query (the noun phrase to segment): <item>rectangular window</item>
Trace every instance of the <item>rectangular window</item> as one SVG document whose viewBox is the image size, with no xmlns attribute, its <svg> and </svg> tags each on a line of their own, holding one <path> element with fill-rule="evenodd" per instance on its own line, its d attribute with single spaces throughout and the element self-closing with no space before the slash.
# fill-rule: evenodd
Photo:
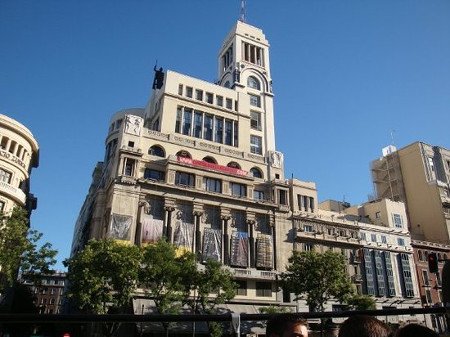
<svg viewBox="0 0 450 337">
<path fill-rule="evenodd" d="M 195 111 L 194 114 L 194 137 L 198 138 L 202 138 L 202 131 L 203 117 L 203 113 L 200 111 Z"/>
<path fill-rule="evenodd" d="M 386 295 L 385 274 L 383 259 L 383 255 L 381 251 L 375 250 L 373 252 L 373 258 L 375 263 L 376 285 L 377 285 L 376 290 L 377 296 L 381 297 Z"/>
<path fill-rule="evenodd" d="M 308 197 L 306 196 L 302 196 L 302 204 L 303 208 L 301 208 L 305 211 L 308 211 Z"/>
<path fill-rule="evenodd" d="M 251 128 L 257 130 L 261 130 L 261 113 L 253 111 L 251 111 L 250 114 L 250 122 Z"/>
<path fill-rule="evenodd" d="M 9 184 L 11 181 L 12 173 L 9 172 L 3 169 L 0 169 L 0 181 L 2 181 Z"/>
<path fill-rule="evenodd" d="M 251 94 L 249 94 L 250 100 L 250 105 L 253 106 L 257 107 L 261 107 L 261 100 L 260 96 Z"/>
<path fill-rule="evenodd" d="M 271 297 L 272 295 L 272 284 L 269 282 L 256 282 L 256 296 L 259 297 Z"/>
<path fill-rule="evenodd" d="M 232 104 L 232 99 L 228 98 L 226 98 L 226 108 L 231 110 L 233 105 Z"/>
<path fill-rule="evenodd" d="M 278 190 L 279 198 L 279 204 L 283 205 L 287 205 L 287 191 L 285 190 Z"/>
<path fill-rule="evenodd" d="M 135 159 L 125 158 L 124 169 L 123 174 L 126 176 L 132 176 L 134 175 Z"/>
<path fill-rule="evenodd" d="M 422 276 L 423 282 L 425 286 L 429 286 L 430 285 L 428 271 L 426 270 L 422 270 Z"/>
<path fill-rule="evenodd" d="M 177 185 L 181 185 L 193 187 L 195 186 L 195 176 L 192 174 L 191 174 L 184 172 L 178 172 L 177 170 L 175 178 L 175 184 Z"/>
<path fill-rule="evenodd" d="M 262 155 L 262 138 L 258 136 L 251 135 L 250 138 L 250 147 L 251 145 L 250 151 L 251 153 L 256 154 Z"/>
<path fill-rule="evenodd" d="M 186 87 L 186 95 L 188 98 L 192 98 L 193 96 L 193 88 L 191 87 Z"/>
<path fill-rule="evenodd" d="M 313 251 L 314 249 L 314 245 L 311 243 L 304 243 L 303 246 L 303 251 Z"/>
<path fill-rule="evenodd" d="M 386 236 L 382 235 L 381 236 L 381 241 L 383 244 L 387 244 L 387 240 Z"/>
<path fill-rule="evenodd" d="M 314 199 L 313 197 L 309 197 L 309 201 L 310 209 L 311 212 L 314 212 L 315 208 L 314 207 Z"/>
<path fill-rule="evenodd" d="M 412 281 L 411 270 L 409 262 L 409 257 L 406 253 L 402 253 L 398 255 L 399 263 L 402 284 L 403 295 L 406 297 L 414 297 L 413 283 Z"/>
<path fill-rule="evenodd" d="M 178 94 L 181 95 L 183 94 L 183 85 L 181 84 L 179 84 L 178 90 Z"/>
<path fill-rule="evenodd" d="M 181 133 L 182 115 L 182 107 L 178 106 L 177 109 L 176 121 L 175 130 L 176 133 Z"/>
<path fill-rule="evenodd" d="M 221 96 L 217 95 L 216 98 L 216 104 L 221 107 L 223 106 L 223 96 Z"/>
<path fill-rule="evenodd" d="M 212 141 L 213 133 L 213 116 L 209 115 L 205 115 L 204 120 L 204 139 Z"/>
<path fill-rule="evenodd" d="M 389 297 L 395 296 L 395 288 L 393 271 L 391 257 L 389 252 L 385 251 L 383 253 L 384 266 L 387 289 L 387 296 L 391 296 Z"/>
<path fill-rule="evenodd" d="M 241 280 L 237 280 L 234 282 L 236 282 L 238 286 L 237 290 L 236 295 L 243 296 L 247 296 L 247 281 Z"/>
<path fill-rule="evenodd" d="M 196 99 L 200 101 L 204 100 L 203 99 L 203 91 L 198 89 L 195 90 L 196 94 Z"/>
<path fill-rule="evenodd" d="M 399 214 L 394 214 L 396 213 L 392 214 L 392 217 L 394 225 L 397 228 L 403 228 L 403 220 L 401 215 Z"/>
<path fill-rule="evenodd" d="M 246 194 L 247 186 L 243 184 L 235 183 L 231 182 L 230 184 L 230 188 L 232 196 L 242 197 L 246 197 L 247 193 Z"/>
<path fill-rule="evenodd" d="M 144 179 L 154 180 L 159 181 L 164 181 L 165 179 L 165 172 L 148 168 L 146 168 L 144 172 Z"/>
<path fill-rule="evenodd" d="M 231 120 L 225 120 L 225 144 L 228 145 L 232 145 L 232 137 L 233 121 Z"/>
<path fill-rule="evenodd" d="M 366 241 L 366 233 L 362 232 L 361 234 L 360 232 L 360 239 Z"/>
<path fill-rule="evenodd" d="M 246 61 L 263 67 L 264 65 L 264 52 L 262 48 L 256 46 L 249 43 L 243 42 L 242 47 L 242 55 L 244 56 L 244 60 Z"/>
<path fill-rule="evenodd" d="M 216 117 L 215 120 L 215 142 L 219 143 L 223 143 L 223 132 L 224 122 L 223 118 L 220 118 Z"/>
<path fill-rule="evenodd" d="M 238 141 L 238 122 L 236 121 L 234 121 L 233 125 L 234 133 L 233 131 L 234 144 L 232 144 L 236 147 L 238 147 L 239 142 Z"/>
<path fill-rule="evenodd" d="M 264 192 L 262 191 L 254 190 L 254 200 L 264 200 Z"/>
<path fill-rule="evenodd" d="M 183 130 L 182 134 L 191 136 L 192 117 L 192 109 L 184 108 L 183 121 Z"/>
<path fill-rule="evenodd" d="M 364 281 L 365 294 L 373 296 L 375 295 L 375 282 L 373 266 L 372 255 L 368 249 L 363 249 L 364 265 L 363 263 L 364 273 Z"/>
<path fill-rule="evenodd" d="M 377 242 L 377 238 L 376 234 L 371 234 L 371 241 L 373 242 Z"/>
<path fill-rule="evenodd" d="M 313 226 L 311 225 L 304 225 L 304 231 L 307 232 L 313 232 Z"/>
<path fill-rule="evenodd" d="M 206 191 L 213 192 L 221 193 L 222 191 L 222 182 L 221 180 L 207 177 L 204 178 L 205 189 Z"/>
<path fill-rule="evenodd" d="M 399 246 L 405 246 L 405 242 L 403 238 L 397 238 L 397 242 Z"/>
<path fill-rule="evenodd" d="M 213 97 L 214 97 L 212 93 L 206 92 L 206 102 L 210 104 L 213 104 Z"/>
<path fill-rule="evenodd" d="M 428 288 L 426 291 L 425 289 L 426 296 L 426 300 L 428 304 L 432 304 L 432 297 L 431 292 Z"/>
</svg>

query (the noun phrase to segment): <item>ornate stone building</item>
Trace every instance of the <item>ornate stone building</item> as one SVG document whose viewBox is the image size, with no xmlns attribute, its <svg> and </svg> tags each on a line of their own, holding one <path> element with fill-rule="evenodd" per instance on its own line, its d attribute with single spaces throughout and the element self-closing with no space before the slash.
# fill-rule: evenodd
<svg viewBox="0 0 450 337">
<path fill-rule="evenodd" d="M 38 144 L 30 131 L 23 125 L 8 116 L 0 115 L 0 211 L 8 214 L 16 205 L 24 207 L 30 212 L 36 208 L 37 200 L 30 192 L 30 176 L 32 168 L 38 167 L 39 161 L 39 149 Z"/>
</svg>

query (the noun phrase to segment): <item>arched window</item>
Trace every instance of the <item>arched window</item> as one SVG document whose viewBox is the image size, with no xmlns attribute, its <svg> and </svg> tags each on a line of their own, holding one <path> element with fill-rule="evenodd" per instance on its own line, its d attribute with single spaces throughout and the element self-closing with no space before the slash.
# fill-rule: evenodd
<svg viewBox="0 0 450 337">
<path fill-rule="evenodd" d="M 420 250 L 418 250 L 418 257 L 419 261 L 424 261 L 424 259 L 423 252 Z"/>
<path fill-rule="evenodd" d="M 161 157 L 165 157 L 165 152 L 163 148 L 162 147 L 157 145 L 154 145 L 150 147 L 148 151 L 148 154 L 155 156 Z"/>
<path fill-rule="evenodd" d="M 217 161 L 212 157 L 209 156 L 205 157 L 201 160 L 203 161 L 214 164 L 217 164 Z"/>
<path fill-rule="evenodd" d="M 256 167 L 252 167 L 254 168 L 251 168 L 250 172 L 253 177 L 258 178 L 263 178 L 263 175 L 260 169 Z"/>
<path fill-rule="evenodd" d="M 241 169 L 240 165 L 236 162 L 231 162 L 227 164 L 227 167 L 229 167 L 237 169 Z"/>
<path fill-rule="evenodd" d="M 257 79 L 253 76 L 249 76 L 247 80 L 247 86 L 253 89 L 260 90 L 261 86 L 259 80 Z"/>
<path fill-rule="evenodd" d="M 224 85 L 224 87 L 229 88 L 231 87 L 231 85 L 229 81 L 226 81 Z"/>
<path fill-rule="evenodd" d="M 190 154 L 188 154 L 190 153 L 184 150 L 180 150 L 182 151 L 177 152 L 176 156 L 186 158 L 192 158 Z"/>
</svg>

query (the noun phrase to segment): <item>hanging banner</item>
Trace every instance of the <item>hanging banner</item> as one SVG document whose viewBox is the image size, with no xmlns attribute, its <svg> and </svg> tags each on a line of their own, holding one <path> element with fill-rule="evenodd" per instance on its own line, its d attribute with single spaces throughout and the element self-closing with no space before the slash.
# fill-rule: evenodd
<svg viewBox="0 0 450 337">
<path fill-rule="evenodd" d="M 248 267 L 248 233 L 244 232 L 240 232 L 234 231 L 231 238 L 231 259 L 230 264 L 234 266 L 241 267 Z"/>
<path fill-rule="evenodd" d="M 158 219 L 154 219 L 152 215 L 146 215 L 141 219 L 141 243 L 144 244 L 155 243 L 161 239 L 163 235 L 163 220 Z"/>
<path fill-rule="evenodd" d="M 263 234 L 257 234 L 256 248 L 257 252 L 256 261 L 256 268 L 262 268 L 269 269 L 273 268 L 273 244 L 271 235 Z"/>
<path fill-rule="evenodd" d="M 185 250 L 192 251 L 193 238 L 194 232 L 194 225 L 189 223 L 181 222 L 183 221 L 177 221 L 175 225 L 174 238 L 174 244 L 179 247 L 184 249 Z"/>
<path fill-rule="evenodd" d="M 203 246 L 202 259 L 205 263 L 208 259 L 221 262 L 222 240 L 222 231 L 217 229 L 205 228 L 203 236 Z"/>
<path fill-rule="evenodd" d="M 109 231 L 109 237 L 113 239 L 120 240 L 125 240 L 130 241 L 130 232 L 132 221 L 132 216 L 116 214 L 113 213 L 111 219 Z"/>
</svg>

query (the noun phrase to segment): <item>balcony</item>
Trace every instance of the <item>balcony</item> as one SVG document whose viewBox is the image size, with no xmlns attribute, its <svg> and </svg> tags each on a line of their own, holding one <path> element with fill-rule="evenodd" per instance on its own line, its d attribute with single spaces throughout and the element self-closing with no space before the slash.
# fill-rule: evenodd
<svg viewBox="0 0 450 337">
<path fill-rule="evenodd" d="M 273 271 L 265 271 L 253 269 L 238 269 L 232 268 L 231 270 L 234 275 L 235 276 L 240 278 L 251 279 L 258 279 L 275 280 L 276 278 L 277 272 Z"/>
<path fill-rule="evenodd" d="M 121 147 L 121 151 L 124 152 L 136 155 L 142 156 L 143 154 L 141 149 L 140 148 L 132 147 L 124 145 Z"/>
<path fill-rule="evenodd" d="M 0 184 L 0 191 L 10 197 L 10 198 L 15 200 L 23 205 L 25 205 L 26 198 L 26 194 L 20 189 L 13 186 L 5 182 L 1 181 Z"/>
</svg>

